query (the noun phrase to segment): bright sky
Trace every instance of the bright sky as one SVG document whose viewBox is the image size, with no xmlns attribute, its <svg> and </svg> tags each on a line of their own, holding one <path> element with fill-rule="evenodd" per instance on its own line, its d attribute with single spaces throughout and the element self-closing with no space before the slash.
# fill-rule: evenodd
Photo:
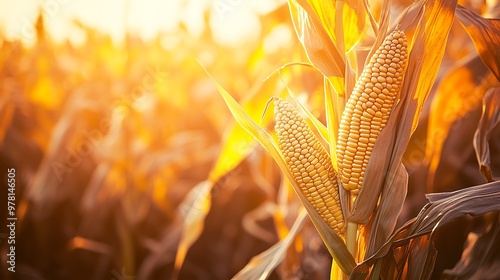
<svg viewBox="0 0 500 280">
<path fill-rule="evenodd" d="M 83 34 L 72 23 L 75 18 L 88 26 L 95 27 L 109 33 L 118 41 L 123 38 L 126 30 L 139 33 L 141 37 L 147 39 L 152 37 L 160 31 L 167 31 L 176 28 L 179 21 L 185 22 L 191 32 L 196 34 L 203 29 L 203 11 L 210 8 L 213 15 L 210 22 L 215 37 L 219 42 L 232 45 L 241 44 L 256 37 L 261 29 L 256 15 L 270 11 L 279 4 L 283 4 L 286 0 L 108 0 L 104 1 L 100 0 L 0 0 L 0 27 L 9 39 L 19 38 L 28 43 L 32 42 L 34 38 L 33 24 L 36 18 L 40 6 L 44 10 L 46 27 L 55 39 L 60 40 L 67 38 L 77 42 L 82 39 Z"/>
</svg>

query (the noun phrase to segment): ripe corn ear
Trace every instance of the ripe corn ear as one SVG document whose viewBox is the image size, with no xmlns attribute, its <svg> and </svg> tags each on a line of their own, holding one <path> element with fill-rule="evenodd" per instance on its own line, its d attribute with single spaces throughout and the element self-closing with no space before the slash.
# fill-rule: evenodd
<svg viewBox="0 0 500 280">
<path fill-rule="evenodd" d="M 337 234 L 342 235 L 344 232 L 344 227 L 343 216 L 340 204 L 336 174 L 333 168 L 330 157 L 313 132 L 304 119 L 299 115 L 298 111 L 287 102 L 279 98 L 274 99 L 276 123 L 275 128 L 278 138 L 280 148 L 284 156 L 287 165 L 303 194 L 322 218 Z"/>
<path fill-rule="evenodd" d="M 396 30 L 387 36 L 363 70 L 347 103 L 340 122 L 337 149 L 339 176 L 343 187 L 354 195 L 358 194 L 361 189 L 366 168 L 376 140 L 381 130 L 386 126 L 390 113 L 398 95 L 404 76 L 407 60 L 407 41 L 404 32 Z"/>
</svg>

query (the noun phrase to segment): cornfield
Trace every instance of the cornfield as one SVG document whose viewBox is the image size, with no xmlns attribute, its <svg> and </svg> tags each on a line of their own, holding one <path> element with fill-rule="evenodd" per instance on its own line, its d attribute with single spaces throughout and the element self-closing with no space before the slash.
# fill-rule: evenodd
<svg viewBox="0 0 500 280">
<path fill-rule="evenodd" d="M 31 46 L 0 32 L 0 120 L 1 218 L 5 223 L 0 232 L 1 279 L 483 279 L 500 279 L 500 1 L 418 0 L 414 1 L 350 0 L 287 0 L 258 15 L 260 30 L 254 41 L 234 46 L 217 42 L 210 26 L 217 12 L 231 13 L 241 1 L 217 1 L 200 16 L 204 24 L 203 32 L 192 34 L 181 21 L 176 29 L 146 40 L 131 31 L 120 44 L 109 35 L 80 21 L 73 23 L 86 38 L 80 43 L 54 40 L 46 27 L 47 17 L 41 9 L 34 27 L 36 38 Z"/>
</svg>

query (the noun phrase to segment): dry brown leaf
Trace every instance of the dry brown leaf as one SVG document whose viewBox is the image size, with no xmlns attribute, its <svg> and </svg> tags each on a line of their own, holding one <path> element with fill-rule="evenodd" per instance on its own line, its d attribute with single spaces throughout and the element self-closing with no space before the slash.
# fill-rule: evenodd
<svg viewBox="0 0 500 280">
<path fill-rule="evenodd" d="M 485 217 L 484 225 L 475 231 L 477 232 L 470 232 L 460 260 L 452 269 L 446 270 L 442 273 L 449 279 L 498 279 L 500 275 L 499 265 L 500 263 L 498 251 L 498 245 L 500 241 L 500 225 L 498 213 Z"/>
<path fill-rule="evenodd" d="M 432 269 L 434 266 L 437 252 L 433 245 L 428 236 L 424 235 L 411 240 L 407 250 L 408 252 L 406 256 L 407 260 L 405 263 L 405 258 L 400 259 L 400 263 L 406 265 L 406 269 L 400 269 L 399 272 L 398 279 L 429 279 L 432 272 Z"/>
<path fill-rule="evenodd" d="M 479 165 L 480 170 L 482 174 L 488 182 L 492 182 L 494 180 L 490 165 L 490 151 L 489 142 L 493 140 L 490 136 L 493 129 L 500 124 L 500 89 L 498 86 L 497 88 L 493 88 L 487 91 L 484 97 L 483 104 L 483 110 L 481 118 L 474 136 L 474 146 Z"/>
<path fill-rule="evenodd" d="M 368 240 L 366 258 L 376 253 L 381 246 L 389 239 L 395 228 L 398 218 L 403 206 L 407 192 L 408 174 L 404 166 L 400 164 L 397 175 L 393 183 L 383 189 L 381 196 L 381 201 L 388 201 L 392 203 L 381 203 L 379 207 L 376 210 L 375 216 L 372 225 Z"/>
<path fill-rule="evenodd" d="M 249 263 L 231 279 L 238 280 L 251 280 L 258 279 L 260 280 L 267 279 L 272 271 L 281 263 L 291 243 L 302 227 L 304 221 L 307 216 L 306 211 L 302 210 L 296 220 L 286 237 L 265 251 L 258 255 L 253 257 Z"/>
<path fill-rule="evenodd" d="M 470 10 L 464 7 L 459 5 L 456 11 L 457 16 L 472 40 L 477 51 L 481 59 L 484 63 L 493 73 L 496 77 L 499 82 L 500 80 L 500 57 L 497 52 L 500 48 L 500 19 L 488 19 L 484 18 Z"/>
</svg>

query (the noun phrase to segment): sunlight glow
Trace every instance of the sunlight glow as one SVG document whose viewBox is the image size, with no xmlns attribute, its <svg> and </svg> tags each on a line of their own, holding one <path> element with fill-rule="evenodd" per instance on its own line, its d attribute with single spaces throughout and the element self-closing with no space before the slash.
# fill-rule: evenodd
<svg viewBox="0 0 500 280">
<path fill-rule="evenodd" d="M 78 22 L 111 35 L 115 42 L 121 42 L 127 32 L 138 35 L 143 39 L 151 39 L 160 33 L 165 33 L 178 28 L 180 23 L 184 24 L 189 32 L 196 35 L 201 33 L 205 27 L 204 20 L 206 11 L 210 13 L 210 26 L 213 30 L 215 39 L 220 43 L 232 45 L 236 45 L 255 40 L 260 32 L 260 25 L 257 16 L 268 12 L 284 2 L 280 0 L 271 1 L 261 0 L 257 1 L 241 0 L 180 0 L 174 1 L 152 0 L 131 0 L 127 1 L 113 0 L 106 1 L 90 0 L 85 1 L 63 0 L 20 0 L 16 1 L 0 0 L 0 31 L 9 39 L 20 39 L 25 43 L 32 44 L 35 38 L 35 31 L 34 24 L 40 7 L 43 13 L 47 30 L 56 41 L 62 41 L 66 39 L 77 43 L 83 41 L 82 35 L 74 23 Z"/>
</svg>

